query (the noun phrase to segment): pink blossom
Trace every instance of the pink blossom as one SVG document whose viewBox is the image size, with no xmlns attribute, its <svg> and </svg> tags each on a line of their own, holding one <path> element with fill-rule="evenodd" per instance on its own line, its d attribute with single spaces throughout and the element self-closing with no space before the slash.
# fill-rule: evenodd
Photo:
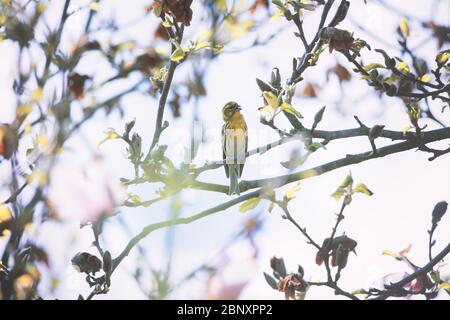
<svg viewBox="0 0 450 320">
<path fill-rule="evenodd" d="M 118 179 L 114 178 L 107 173 L 100 159 L 97 158 L 91 163 L 85 167 L 76 166 L 65 163 L 60 163 L 55 166 L 51 172 L 50 177 L 50 183 L 48 197 L 49 204 L 59 218 L 63 220 L 78 220 L 82 223 L 93 222 L 97 221 L 101 216 L 111 214 L 116 206 L 122 203 L 126 198 L 126 193 L 124 187 L 120 184 Z"/>
</svg>

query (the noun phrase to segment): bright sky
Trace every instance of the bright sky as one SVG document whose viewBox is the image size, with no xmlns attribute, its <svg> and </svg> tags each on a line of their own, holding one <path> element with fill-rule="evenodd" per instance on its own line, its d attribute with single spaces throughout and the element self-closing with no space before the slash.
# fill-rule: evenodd
<svg viewBox="0 0 450 320">
<path fill-rule="evenodd" d="M 432 209 L 437 201 L 450 200 L 450 163 L 448 155 L 429 163 L 426 153 L 409 151 L 334 171 L 305 181 L 302 189 L 290 203 L 291 213 L 319 243 L 329 235 L 341 204 L 329 196 L 351 170 L 355 182 L 363 182 L 374 192 L 374 196 L 355 195 L 337 234 L 344 233 L 358 241 L 357 256 L 351 255 L 346 269 L 342 271 L 341 287 L 349 291 L 368 286 L 375 280 L 387 274 L 404 270 L 404 265 L 380 253 L 386 249 L 396 252 L 412 244 L 410 259 L 418 265 L 427 263 L 427 245 Z M 308 281 L 325 279 L 325 271 L 314 263 L 315 251 L 289 223 L 282 219 L 278 208 L 269 214 L 267 210 L 269 203 L 263 201 L 253 212 L 241 214 L 236 206 L 191 224 L 176 227 L 172 268 L 174 279 L 178 279 L 215 255 L 226 239 L 238 231 L 249 217 L 259 214 L 265 218 L 265 224 L 254 240 L 259 250 L 257 262 L 250 261 L 252 250 L 246 242 L 233 246 L 228 253 L 229 268 L 223 275 L 224 282 L 231 284 L 241 281 L 249 281 L 240 298 L 252 299 L 282 299 L 284 295 L 273 290 L 265 283 L 262 272 L 270 272 L 269 261 L 272 256 L 283 257 L 289 271 L 296 271 L 298 263 L 304 267 Z M 301 42 L 291 34 L 295 30 L 281 19 L 262 28 L 262 34 L 268 35 L 279 29 L 283 29 L 277 37 L 267 45 L 238 53 L 225 53 L 211 65 L 206 80 L 208 96 L 200 101 L 198 107 L 207 141 L 201 148 L 198 163 L 221 159 L 220 130 L 222 123 L 219 111 L 228 100 L 236 100 L 241 104 L 250 130 L 249 149 L 277 140 L 277 134 L 259 123 L 257 109 L 262 103 L 254 78 L 268 79 L 272 67 L 278 67 L 284 80 L 290 73 L 292 57 L 303 54 Z M 306 125 L 310 125 L 315 112 L 324 105 L 328 107 L 319 129 L 336 130 L 356 127 L 355 114 L 367 125 L 384 124 L 387 129 L 401 131 L 409 121 L 399 98 L 378 98 L 357 75 L 340 90 L 338 82 L 333 76 L 326 82 L 326 71 L 338 60 L 347 68 L 352 69 L 337 53 L 324 53 L 318 66 L 305 72 L 305 81 L 317 83 L 322 87 L 316 99 L 296 97 L 292 103 L 304 115 Z M 78 223 L 66 224 L 46 223 L 38 235 L 41 242 L 49 246 L 53 270 L 62 278 L 55 297 L 70 299 L 89 292 L 83 276 L 74 272 L 69 259 L 80 250 L 94 252 L 90 229 L 78 230 Z M 64 161 L 76 165 L 86 165 L 108 126 L 122 130 L 124 123 L 136 117 L 136 128 L 148 146 L 152 136 L 157 102 L 145 95 L 132 94 L 121 101 L 126 114 L 121 120 L 116 112 L 106 119 L 103 114 L 97 115 L 69 145 L 75 152 L 65 155 Z M 350 17 L 388 43 L 396 45 L 395 30 L 402 16 L 385 11 L 372 0 L 366 6 L 362 0 L 351 2 Z M 247 180 L 275 176 L 287 172 L 278 162 L 288 160 L 291 148 L 301 144 L 293 142 L 261 156 L 255 156 L 248 160 L 242 177 Z M 169 154 L 182 160 L 182 150 L 189 145 L 192 107 L 191 103 L 182 107 L 182 119 L 173 119 L 170 110 L 164 114 L 171 126 L 163 133 L 161 142 L 170 144 Z M 14 97 L 9 88 L 15 59 L 14 49 L 8 42 L 0 44 L 0 85 L 0 121 L 5 122 L 11 120 Z M 303 168 L 309 168 L 341 157 L 348 153 L 370 151 L 370 143 L 364 137 L 329 143 L 326 150 L 319 150 L 308 159 Z M 113 276 L 110 294 L 102 298 L 145 299 L 131 277 L 136 249 Z M 170 201 L 146 208 L 125 209 L 122 214 L 133 235 L 145 225 L 167 219 Z M 149 1 L 139 0 L 134 1 L 104 0 L 99 14 L 101 18 L 116 16 L 119 25 L 140 17 Z M 432 13 L 434 21 L 449 22 L 449 3 L 443 0 L 439 10 L 430 11 L 435 1 L 399 0 L 392 5 L 404 9 L 410 15 L 427 21 Z M 228 200 L 228 195 L 188 190 L 180 194 L 184 205 L 181 215 L 188 216 Z M 100 151 L 110 172 L 118 177 L 131 177 L 133 170 L 124 157 L 125 147 L 122 143 L 113 141 L 102 145 Z M 167 259 L 165 231 L 157 231 L 142 242 L 147 251 L 147 258 L 155 268 L 164 268 Z M 154 18 L 150 18 L 121 31 L 113 37 L 115 41 L 132 38 L 147 46 L 154 29 Z M 114 256 L 121 252 L 129 237 L 115 218 L 104 229 L 104 243 Z M 109 71 L 96 55 L 91 55 L 81 63 L 78 72 L 96 76 L 95 81 L 107 78 Z M 177 290 L 172 298 L 202 298 L 204 294 L 204 277 Z M 69 20 L 64 36 L 69 43 L 77 40 L 86 16 L 76 15 Z M 382 48 L 394 54 L 399 53 L 362 32 L 347 19 L 340 27 L 349 30 L 370 43 L 373 48 Z M 437 232 L 436 252 L 449 242 L 450 220 L 446 216 Z M 228 184 L 221 168 L 201 175 L 201 181 Z M 430 35 L 422 31 L 415 22 L 411 22 L 411 43 L 420 43 Z M 420 48 L 419 53 L 433 62 L 437 44 L 433 39 Z M 306 298 L 325 299 L 334 297 L 332 290 L 312 288 Z M 317 14 L 306 13 L 305 18 L 306 33 L 309 40 L 317 23 Z M 145 186 L 131 190 L 144 200 L 153 199 L 155 189 Z M 61 1 L 52 3 L 47 13 L 49 22 L 59 15 Z M 450 125 L 449 113 L 440 114 L 440 104 L 432 102 L 432 107 L 440 120 Z M 363 50 L 364 63 L 382 62 L 379 55 Z M 125 81 L 101 93 L 104 97 L 126 87 L 133 81 Z M 245 39 L 225 47 L 225 52 L 248 45 Z M 194 38 L 200 32 L 194 22 L 185 39 Z M 187 73 L 181 69 L 174 81 L 183 81 Z M 40 288 L 45 292 L 50 280 L 45 278 Z M 288 129 L 288 122 L 277 121 L 279 127 Z M 429 129 L 437 128 L 436 124 L 424 120 Z M 87 1 L 73 1 L 73 8 Z M 377 145 L 389 143 L 377 139 Z M 1 174 L 9 169 L 2 165 Z M 193 18 L 203 14 L 197 10 Z M 277 192 L 280 198 L 285 188 Z M 104 34 L 99 39 L 107 40 Z M 303 90 L 304 83 L 297 88 Z M 445 143 L 435 145 L 446 147 Z"/>
</svg>

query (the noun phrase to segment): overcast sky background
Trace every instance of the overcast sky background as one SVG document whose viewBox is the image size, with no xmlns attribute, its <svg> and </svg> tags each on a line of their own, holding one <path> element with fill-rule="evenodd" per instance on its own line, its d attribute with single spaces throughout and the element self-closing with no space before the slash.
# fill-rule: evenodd
<svg viewBox="0 0 450 320">
<path fill-rule="evenodd" d="M 346 269 L 342 271 L 341 287 L 349 291 L 368 286 L 375 280 L 389 273 L 406 270 L 401 263 L 380 253 L 386 249 L 396 252 L 412 244 L 409 256 L 414 263 L 421 266 L 427 262 L 427 245 L 432 209 L 437 201 L 450 200 L 450 158 L 446 155 L 429 163 L 427 154 L 413 150 L 337 170 L 302 182 L 303 188 L 290 203 L 291 213 L 319 243 L 328 236 L 340 206 L 330 195 L 351 170 L 355 182 L 363 182 L 374 192 L 374 196 L 356 195 L 344 214 L 346 218 L 340 225 L 338 235 L 344 233 L 358 241 L 357 256 L 351 255 Z M 324 268 L 314 265 L 315 249 L 307 244 L 299 232 L 281 217 L 280 209 L 267 213 L 268 202 L 262 201 L 254 211 L 244 214 L 240 213 L 237 206 L 188 225 L 175 227 L 175 249 L 172 266 L 174 279 L 178 279 L 212 257 L 230 235 L 236 233 L 250 216 L 260 214 L 266 222 L 254 238 L 260 252 L 257 261 L 251 261 L 252 249 L 246 241 L 233 246 L 227 254 L 230 260 L 227 270 L 222 276 L 227 284 L 249 281 L 240 298 L 249 299 L 283 299 L 283 294 L 272 290 L 265 282 L 261 272 L 270 272 L 269 261 L 272 256 L 283 257 L 289 271 L 295 271 L 299 263 L 305 268 L 307 281 L 325 279 Z M 267 45 L 232 54 L 233 49 L 244 47 L 251 42 L 247 39 L 233 42 L 210 67 L 205 81 L 209 95 L 199 102 L 199 112 L 208 142 L 201 146 L 198 163 L 220 159 L 221 108 L 229 99 L 241 103 L 250 131 L 249 150 L 277 139 L 276 133 L 259 124 L 257 109 L 261 104 L 260 92 L 255 83 L 255 77 L 268 80 L 272 67 L 278 67 L 284 80 L 290 75 L 292 58 L 303 53 L 300 41 L 293 36 L 294 27 L 283 27 L 286 23 L 282 18 L 260 29 L 263 37 L 283 28 L 277 37 Z M 352 115 L 358 115 L 366 125 L 385 124 L 387 129 L 400 131 L 410 123 L 399 98 L 378 98 L 357 75 L 340 89 L 337 79 L 331 76 L 327 83 L 326 71 L 338 61 L 352 69 L 337 53 L 324 53 L 317 67 L 308 69 L 297 90 L 301 91 L 307 81 L 318 83 L 322 88 L 315 99 L 300 97 L 294 98 L 293 104 L 305 116 L 305 124 L 309 126 L 315 113 L 324 105 L 328 107 L 319 129 L 336 130 L 357 127 Z M 62 161 L 77 166 L 87 165 L 108 127 L 121 131 L 124 123 L 136 118 L 136 128 L 148 146 L 152 136 L 157 102 L 147 95 L 131 94 L 121 101 L 126 114 L 122 120 L 116 112 L 106 119 L 103 113 L 97 114 L 69 144 L 72 151 L 63 156 Z M 46 296 L 70 299 L 89 292 L 83 276 L 74 272 L 69 259 L 79 251 L 96 252 L 90 245 L 92 240 L 89 228 L 79 230 L 77 222 L 63 224 L 48 221 L 37 234 L 39 241 L 50 248 L 52 270 L 62 278 L 56 293 Z M 355 31 L 355 36 L 368 41 L 373 48 L 382 48 L 394 54 L 398 52 L 359 30 L 350 20 L 356 21 L 389 44 L 396 45 L 396 30 L 402 16 L 385 10 L 372 0 L 366 5 L 362 1 L 351 1 L 350 17 L 339 28 Z M 13 118 L 14 96 L 10 89 L 16 57 L 14 48 L 7 40 L 0 44 L 0 121 L 7 122 Z M 293 142 L 260 156 L 249 158 L 242 177 L 249 180 L 280 175 L 287 171 L 278 163 L 289 159 L 289 151 L 301 143 Z M 171 156 L 182 160 L 182 150 L 189 145 L 191 120 L 193 105 L 182 106 L 182 119 L 173 119 L 170 110 L 164 114 L 171 126 L 162 134 L 161 142 L 171 145 L 168 151 Z M 326 149 L 315 152 L 302 167 L 308 168 L 340 158 L 346 154 L 370 151 L 370 143 L 364 137 L 331 142 Z M 130 299 L 145 298 L 130 276 L 136 256 L 135 249 L 113 276 L 110 294 L 97 298 Z M 413 17 L 428 21 L 431 13 L 435 22 L 449 22 L 450 1 L 441 1 L 439 9 L 431 10 L 434 1 L 399 0 L 389 2 Z M 124 209 L 122 215 L 134 235 L 145 225 L 167 219 L 170 202 L 166 201 L 147 208 Z M 98 18 L 115 16 L 119 25 L 140 18 L 148 1 L 138 0 L 132 1 L 104 0 Z M 116 140 L 103 145 L 98 151 L 104 156 L 106 168 L 116 177 L 131 177 L 132 169 L 124 156 L 124 145 Z M 229 196 L 201 191 L 187 190 L 180 195 L 184 205 L 181 215 L 188 216 L 228 200 Z M 156 19 L 152 16 L 113 35 L 115 41 L 131 38 L 145 46 L 151 44 Z M 148 252 L 147 258 L 155 268 L 163 268 L 166 262 L 165 231 L 159 230 L 141 242 Z M 104 245 L 115 255 L 119 254 L 129 239 L 116 218 L 111 218 L 104 231 Z M 75 71 L 95 76 L 95 82 L 106 79 L 111 72 L 98 56 L 88 55 Z M 200 278 L 174 292 L 172 298 L 204 298 L 205 278 Z M 78 40 L 86 15 L 78 14 L 69 19 L 63 37 L 68 45 Z M 435 253 L 449 242 L 450 219 L 445 217 L 436 234 Z M 228 184 L 221 168 L 201 175 L 201 181 Z M 49 24 L 57 23 L 63 1 L 52 1 L 46 14 Z M 418 44 L 430 36 L 413 21 L 409 23 L 412 31 L 411 44 Z M 306 35 L 310 40 L 317 25 L 318 13 L 305 13 Z M 432 63 L 436 52 L 436 41 L 430 40 L 417 52 Z M 325 299 L 334 297 L 332 290 L 314 287 L 308 293 L 308 298 Z M 154 197 L 155 188 L 143 186 L 131 190 L 146 200 Z M 133 81 L 126 80 L 101 92 L 98 100 L 126 87 Z M 432 107 L 440 120 L 450 125 L 449 112 L 440 114 L 441 103 L 431 102 Z M 383 62 L 378 54 L 362 50 L 364 63 Z M 194 38 L 200 31 L 195 25 L 196 17 L 205 14 L 196 10 L 193 25 L 188 29 L 185 39 Z M 41 282 L 40 290 L 48 292 L 49 276 Z M 186 74 L 182 67 L 174 81 L 183 81 Z M 430 130 L 438 127 L 434 122 L 424 121 Z M 88 1 L 73 1 L 73 9 Z M 278 127 L 288 128 L 288 123 L 279 120 Z M 379 147 L 390 141 L 376 140 Z M 3 175 L 9 169 L 2 165 L 0 169 Z M 281 198 L 286 187 L 276 192 Z M 104 35 L 99 35 L 100 40 L 106 41 Z M 446 142 L 435 145 L 446 147 Z"/>
</svg>

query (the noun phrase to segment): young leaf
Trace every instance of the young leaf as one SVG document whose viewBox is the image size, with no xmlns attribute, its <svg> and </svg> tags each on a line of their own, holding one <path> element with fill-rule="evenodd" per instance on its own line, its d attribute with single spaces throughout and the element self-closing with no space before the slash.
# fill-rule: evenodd
<svg viewBox="0 0 450 320">
<path fill-rule="evenodd" d="M 363 67 L 364 70 L 368 72 L 374 69 L 381 68 L 385 68 L 385 66 L 379 63 L 373 63 L 369 64 Z"/>
<path fill-rule="evenodd" d="M 296 193 L 301 190 L 302 186 L 301 187 L 301 183 L 297 183 L 291 188 L 287 190 L 285 195 L 287 199 L 291 199 L 294 198 L 295 193 Z"/>
<path fill-rule="evenodd" d="M 384 250 L 382 253 L 383 255 L 387 255 L 393 257 L 398 260 L 399 260 L 403 259 L 397 254 L 393 253 L 393 252 L 388 250 Z"/>
<path fill-rule="evenodd" d="M 341 198 L 344 194 L 344 188 L 339 187 L 331 196 L 337 201 L 341 199 Z"/>
<path fill-rule="evenodd" d="M 448 291 L 450 291 L 450 283 L 448 282 L 446 282 L 439 285 L 440 290 L 441 289 L 444 289 Z"/>
<path fill-rule="evenodd" d="M 403 134 L 406 136 L 406 134 L 410 129 L 414 128 L 413 126 L 409 125 L 405 127 L 402 129 Z"/>
<path fill-rule="evenodd" d="M 402 61 L 398 64 L 397 69 L 402 72 L 407 73 L 411 70 L 410 69 L 407 63 L 403 61 Z"/>
<path fill-rule="evenodd" d="M 104 139 L 99 142 L 98 147 L 99 147 L 104 143 L 107 141 L 119 138 L 119 136 L 115 131 L 114 129 L 110 129 L 106 132 L 107 136 Z"/>
<path fill-rule="evenodd" d="M 341 188 L 345 188 L 353 184 L 353 179 L 351 173 L 347 175 L 343 182 L 342 182 L 340 186 Z"/>
<path fill-rule="evenodd" d="M 348 174 L 344 180 L 334 193 L 331 196 L 336 200 L 338 201 L 341 197 L 345 195 L 346 191 L 346 188 L 348 188 L 352 186 L 353 184 L 353 179 L 351 174 L 352 173 Z"/>
<path fill-rule="evenodd" d="M 171 56 L 171 60 L 178 63 L 184 59 L 186 54 L 184 50 L 180 48 L 178 49 L 176 49 Z"/>
<path fill-rule="evenodd" d="M 357 192 L 365 194 L 369 196 L 373 195 L 373 192 L 369 190 L 369 188 L 363 183 L 358 183 L 354 189 L 353 188 L 353 193 Z"/>
<path fill-rule="evenodd" d="M 405 38 L 409 36 L 410 35 L 410 31 L 408 21 L 409 20 L 405 17 L 403 17 L 400 23 L 400 29 L 402 33 Z"/>
<path fill-rule="evenodd" d="M 358 183 L 353 190 L 353 193 L 361 193 L 365 194 L 369 196 L 372 196 L 373 194 L 374 193 L 370 190 L 368 188 L 364 183 Z"/>
<path fill-rule="evenodd" d="M 279 103 L 279 99 L 278 98 L 275 94 L 270 91 L 264 91 L 262 94 L 268 105 L 274 109 L 278 108 Z"/>
<path fill-rule="evenodd" d="M 428 74 L 424 74 L 421 78 L 420 80 L 423 82 L 428 83 L 431 79 L 430 75 Z"/>
<path fill-rule="evenodd" d="M 278 11 L 272 16 L 270 20 L 271 22 L 275 21 L 281 17 L 284 16 L 284 12 L 280 10 L 281 11 Z"/>
<path fill-rule="evenodd" d="M 256 197 L 255 197 L 247 200 L 240 205 L 239 210 L 242 213 L 244 213 L 250 210 L 255 208 L 259 203 L 261 199 L 262 198 Z"/>
<path fill-rule="evenodd" d="M 285 102 L 280 106 L 282 110 L 289 113 L 294 115 L 299 118 L 302 118 L 302 116 L 300 112 L 298 111 L 288 103 Z"/>
<path fill-rule="evenodd" d="M 440 283 L 441 282 L 440 273 L 441 272 L 437 271 L 434 270 L 430 272 L 430 276 L 432 280 L 436 283 Z"/>
<path fill-rule="evenodd" d="M 277 6 L 280 10 L 280 11 L 285 12 L 289 10 L 285 7 L 285 6 L 281 0 L 272 0 L 272 3 Z"/>
</svg>

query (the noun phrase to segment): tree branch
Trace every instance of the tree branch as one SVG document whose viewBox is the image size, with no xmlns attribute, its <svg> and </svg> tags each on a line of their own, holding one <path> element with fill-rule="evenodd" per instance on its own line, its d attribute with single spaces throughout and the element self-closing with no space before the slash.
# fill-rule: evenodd
<svg viewBox="0 0 450 320">
<path fill-rule="evenodd" d="M 243 181 L 240 183 L 242 192 L 264 185 L 269 184 L 273 187 L 278 187 L 292 182 L 301 180 L 320 175 L 327 172 L 350 165 L 385 156 L 409 150 L 418 147 L 417 141 L 407 141 L 383 147 L 378 149 L 376 154 L 370 151 L 354 155 L 348 155 L 345 157 L 319 166 L 294 173 L 277 177 L 247 181 Z M 423 133 L 422 143 L 428 143 L 445 139 L 450 139 L 450 128 L 444 128 Z"/>
<path fill-rule="evenodd" d="M 285 185 L 289 183 L 321 175 L 327 172 L 351 165 L 360 163 L 369 160 L 405 151 L 419 147 L 415 133 L 410 133 L 405 136 L 400 132 L 383 130 L 380 136 L 393 139 L 410 139 L 403 142 L 394 144 L 377 149 L 377 154 L 371 150 L 363 153 L 351 155 L 349 153 L 346 157 L 323 164 L 315 167 L 290 174 L 269 178 L 253 180 L 244 180 L 240 182 L 240 191 L 243 192 L 268 184 L 275 188 Z M 362 136 L 368 130 L 365 128 L 344 130 L 346 135 L 337 132 L 315 131 L 315 134 L 323 137 L 327 137 L 331 140 L 354 136 Z M 444 128 L 422 133 L 422 143 L 429 143 L 446 139 L 450 139 L 450 128 Z M 195 181 L 190 187 L 196 189 L 226 193 L 228 189 L 228 186 Z M 215 168 L 219 167 L 223 164 L 215 164 Z"/>
<path fill-rule="evenodd" d="M 393 296 L 395 291 L 403 288 L 407 284 L 421 276 L 425 275 L 432 270 L 434 266 L 440 262 L 450 251 L 450 242 L 437 256 L 428 262 L 428 263 L 400 281 L 395 283 L 388 286 L 388 290 L 382 293 L 376 297 L 371 300 L 384 300 L 391 296 Z"/>
<path fill-rule="evenodd" d="M 149 159 L 151 152 L 155 146 L 158 142 L 161 134 L 165 127 L 163 124 L 163 119 L 165 106 L 168 96 L 170 88 L 173 78 L 175 70 L 178 65 L 178 62 L 171 61 L 169 67 L 167 78 L 164 84 L 161 96 L 159 102 L 158 110 L 155 128 L 152 142 L 148 153 L 145 160 Z"/>
<path fill-rule="evenodd" d="M 145 160 L 150 159 L 152 151 L 158 142 L 161 134 L 164 129 L 168 127 L 165 123 L 163 126 L 163 120 L 165 107 L 170 89 L 174 75 L 176 69 L 179 63 L 171 60 L 169 65 L 168 74 L 163 86 L 162 92 L 159 101 L 158 111 L 156 121 L 154 133 L 151 145 Z M 184 26 L 183 24 L 180 29 L 177 23 L 175 23 L 176 29 L 176 35 L 173 34 L 170 28 L 166 28 L 170 34 L 170 38 L 174 41 L 181 43 L 183 38 Z M 172 53 L 177 49 L 172 43 Z"/>
<path fill-rule="evenodd" d="M 179 218 L 171 220 L 153 224 L 146 226 L 141 232 L 131 239 L 127 245 L 119 256 L 113 260 L 113 272 L 122 261 L 130 252 L 133 248 L 137 244 L 151 233 L 156 230 L 173 226 L 181 224 L 188 224 L 221 211 L 225 210 L 235 205 L 251 198 L 257 197 L 261 194 L 262 190 L 260 189 L 238 197 L 209 209 L 203 211 L 197 214 L 184 218 Z"/>
</svg>

